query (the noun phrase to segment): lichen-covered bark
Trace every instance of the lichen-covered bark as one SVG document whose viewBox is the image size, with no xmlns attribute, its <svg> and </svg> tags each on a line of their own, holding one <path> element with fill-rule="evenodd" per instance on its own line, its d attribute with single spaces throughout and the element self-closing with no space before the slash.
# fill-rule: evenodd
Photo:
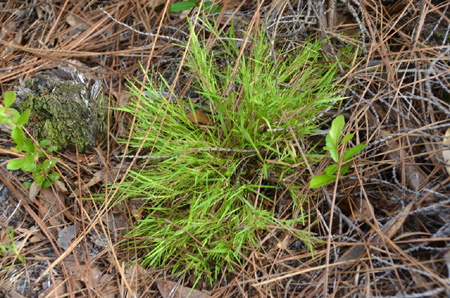
<svg viewBox="0 0 450 298">
<path fill-rule="evenodd" d="M 91 98 L 91 90 L 88 84 L 83 84 L 74 80 L 62 80 L 55 77 L 44 75 L 39 75 L 38 77 L 28 80 L 25 85 L 25 89 L 32 91 L 23 96 L 19 105 L 19 110 L 31 109 L 31 114 L 28 129 L 32 132 L 33 136 L 39 140 L 46 139 L 50 141 L 52 145 L 62 149 L 69 147 L 74 147 L 76 143 L 80 152 L 87 150 L 96 145 L 96 140 L 101 140 L 106 134 L 106 116 L 107 110 L 105 106 L 105 101 L 101 91 L 96 98 Z"/>
</svg>

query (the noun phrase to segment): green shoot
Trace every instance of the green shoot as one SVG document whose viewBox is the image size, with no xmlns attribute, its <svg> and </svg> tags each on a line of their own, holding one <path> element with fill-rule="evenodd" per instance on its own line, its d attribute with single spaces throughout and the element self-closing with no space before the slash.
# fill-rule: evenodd
<svg viewBox="0 0 450 298">
<path fill-rule="evenodd" d="M 317 188 L 326 185 L 335 181 L 337 177 L 336 173 L 339 167 L 339 163 L 341 162 L 340 149 L 355 136 L 349 133 L 342 138 L 341 143 L 339 140 L 342 134 L 345 124 L 344 116 L 340 115 L 333 120 L 330 130 L 326 137 L 326 146 L 322 149 L 329 151 L 331 157 L 335 163 L 325 168 L 325 174 L 315 176 L 310 182 L 310 188 Z M 354 147 L 346 149 L 343 157 L 339 175 L 340 177 L 346 174 L 350 166 L 347 162 L 355 155 L 367 146 L 364 144 L 360 144 Z"/>
<path fill-rule="evenodd" d="M 6 256 L 11 254 L 17 257 L 18 260 L 23 263 L 25 259 L 24 258 L 23 256 L 18 253 L 14 239 L 14 231 L 12 228 L 10 229 L 7 228 L 4 233 L 9 235 L 9 239 L 0 239 L 0 258 L 4 258 Z M 10 230 L 9 232 L 7 231 Z"/>
<path fill-rule="evenodd" d="M 177 2 L 171 5 L 169 9 L 169 12 L 180 12 L 189 10 L 197 6 L 197 1 L 195 0 L 189 0 L 185 1 Z M 220 12 L 221 8 L 217 5 L 213 5 L 213 1 L 207 1 L 203 4 L 202 9 L 209 13 L 216 13 Z"/>
</svg>

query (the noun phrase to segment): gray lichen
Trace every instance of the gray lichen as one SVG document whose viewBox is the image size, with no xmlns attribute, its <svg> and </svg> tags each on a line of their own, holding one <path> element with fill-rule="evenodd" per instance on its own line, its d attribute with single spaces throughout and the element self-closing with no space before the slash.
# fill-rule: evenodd
<svg viewBox="0 0 450 298">
<path fill-rule="evenodd" d="M 19 110 L 31 109 L 31 114 L 27 129 L 31 132 L 34 137 L 39 140 L 45 139 L 49 140 L 51 144 L 59 149 L 74 148 L 76 144 L 80 153 L 90 149 L 95 146 L 97 140 L 101 141 L 106 136 L 107 130 L 106 120 L 107 116 L 107 109 L 101 87 L 100 81 L 88 80 L 80 73 L 74 71 L 70 73 L 66 71 L 58 70 L 38 75 L 28 80 L 23 87 L 16 91 L 20 97 Z"/>
</svg>

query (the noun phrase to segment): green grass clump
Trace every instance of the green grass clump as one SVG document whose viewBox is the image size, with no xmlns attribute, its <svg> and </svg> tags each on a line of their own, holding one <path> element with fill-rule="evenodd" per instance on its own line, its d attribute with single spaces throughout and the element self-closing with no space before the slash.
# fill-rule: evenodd
<svg viewBox="0 0 450 298">
<path fill-rule="evenodd" d="M 188 50 L 186 71 L 195 77 L 195 87 L 203 102 L 209 104 L 209 110 L 204 112 L 210 119 L 209 125 L 198 125 L 189 120 L 187 113 L 201 108 L 190 101 L 168 102 L 162 95 L 168 86 L 157 87 L 152 77 L 144 87 L 144 92 L 138 104 L 140 84 L 131 86 L 134 102 L 119 109 L 137 116 L 130 144 L 131 149 L 142 147 L 142 152 L 162 159 L 147 159 L 145 165 L 131 172 L 125 182 L 118 186 L 118 200 L 133 199 L 145 199 L 145 218 L 139 221 L 130 236 L 132 242 L 127 244 L 144 251 L 143 264 L 156 267 L 171 266 L 174 271 L 182 272 L 193 269 L 197 277 L 204 275 L 212 281 L 228 267 L 232 269 L 243 264 L 246 255 L 258 248 L 266 235 L 277 230 L 285 232 L 303 241 L 312 249 L 313 238 L 302 230 L 306 215 L 294 218 L 285 209 L 281 217 L 279 203 L 282 199 L 292 208 L 300 208 L 305 199 L 300 194 L 301 189 L 309 186 L 286 183 L 284 178 L 295 173 L 295 168 L 288 165 L 303 163 L 303 159 L 293 146 L 294 135 L 298 139 L 316 130 L 313 118 L 336 100 L 337 86 L 332 83 L 335 78 L 335 65 L 326 62 L 320 52 L 321 42 L 309 42 L 295 55 L 278 52 L 276 68 L 270 54 L 270 45 L 261 32 L 242 58 L 231 89 L 233 68 L 239 54 L 239 48 L 232 38 L 220 39 L 215 47 L 207 50 L 194 33 Z"/>
</svg>

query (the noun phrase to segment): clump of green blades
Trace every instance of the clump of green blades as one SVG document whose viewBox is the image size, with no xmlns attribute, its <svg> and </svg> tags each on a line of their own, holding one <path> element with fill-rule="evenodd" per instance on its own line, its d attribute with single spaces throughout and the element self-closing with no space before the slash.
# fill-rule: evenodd
<svg viewBox="0 0 450 298">
<path fill-rule="evenodd" d="M 277 53 L 279 60 L 276 68 L 270 53 L 270 44 L 262 31 L 251 39 L 255 47 L 240 59 L 238 71 L 234 74 L 234 63 L 223 65 L 223 61 L 237 61 L 241 50 L 232 31 L 228 37 L 219 36 L 213 26 L 204 21 L 203 26 L 219 37 L 211 52 L 194 32 L 187 51 L 185 69 L 195 78 L 195 89 L 211 109 L 205 113 L 211 120 L 209 125 L 197 125 L 187 118 L 187 113 L 204 108 L 188 99 L 174 103 L 153 94 L 162 94 L 170 88 L 162 78 L 149 77 L 141 95 L 141 81 L 131 87 L 132 102 L 118 109 L 136 118 L 131 140 L 124 140 L 133 151 L 140 147 L 145 152 L 151 152 L 152 159 L 146 159 L 147 164 L 140 169 L 132 169 L 123 183 L 111 185 L 116 191 L 115 203 L 138 198 L 146 202 L 143 207 L 145 217 L 137 222 L 126 243 L 129 248 L 143 251 L 143 265 L 162 268 L 169 266 L 178 274 L 191 269 L 198 278 L 205 276 L 212 282 L 227 268 L 233 269 L 244 264 L 246 255 L 261 245 L 262 235 L 276 229 L 290 234 L 312 250 L 315 239 L 304 230 L 308 215 L 301 209 L 308 197 L 304 195 L 305 185 L 293 185 L 287 178 L 297 175 L 291 164 L 304 164 L 291 145 L 294 136 L 300 138 L 317 130 L 314 119 L 332 104 L 343 98 L 338 96 L 342 88 L 336 84 L 336 64 L 321 54 L 321 42 L 308 41 L 295 54 Z M 301 214 L 301 216 L 279 218 L 274 209 L 275 193 L 285 193 L 291 203 L 285 214 Z M 230 85 L 238 86 L 227 92 Z"/>
</svg>

